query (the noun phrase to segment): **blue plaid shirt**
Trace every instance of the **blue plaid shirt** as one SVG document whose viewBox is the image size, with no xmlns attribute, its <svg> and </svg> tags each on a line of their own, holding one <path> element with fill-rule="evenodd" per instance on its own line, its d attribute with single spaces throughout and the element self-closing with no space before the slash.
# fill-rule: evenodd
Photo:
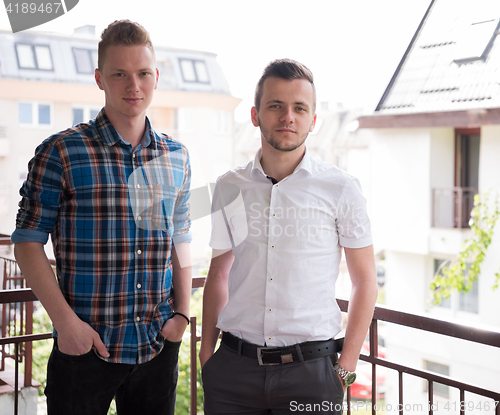
<svg viewBox="0 0 500 415">
<path fill-rule="evenodd" d="M 172 315 L 171 300 L 172 271 L 171 258 L 171 243 L 191 242 L 189 208 L 190 166 L 188 152 L 182 144 L 165 135 L 157 135 L 146 118 L 146 131 L 141 144 L 134 149 L 121 138 L 109 121 L 103 109 L 94 120 L 74 127 L 50 137 L 41 144 L 29 164 L 29 174 L 20 191 L 22 197 L 12 242 L 33 241 L 46 243 L 51 233 L 57 265 L 57 275 L 62 293 L 76 314 L 98 332 L 111 355 L 106 361 L 131 364 L 148 362 L 162 349 L 164 340 L 159 333 L 164 323 Z"/>
</svg>

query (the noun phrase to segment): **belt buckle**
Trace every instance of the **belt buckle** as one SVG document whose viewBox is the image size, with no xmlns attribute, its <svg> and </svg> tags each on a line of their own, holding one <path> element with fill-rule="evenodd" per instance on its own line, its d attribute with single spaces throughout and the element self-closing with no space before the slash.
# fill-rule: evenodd
<svg viewBox="0 0 500 415">
<path fill-rule="evenodd" d="M 257 356 L 258 362 L 260 366 L 266 366 L 279 365 L 279 363 L 264 363 L 262 360 L 262 350 L 277 349 L 279 349 L 276 347 L 257 347 Z"/>
</svg>

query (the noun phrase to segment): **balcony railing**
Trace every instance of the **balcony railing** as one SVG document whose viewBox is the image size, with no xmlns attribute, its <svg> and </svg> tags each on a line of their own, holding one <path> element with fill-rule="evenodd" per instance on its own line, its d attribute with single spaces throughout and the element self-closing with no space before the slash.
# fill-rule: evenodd
<svg viewBox="0 0 500 415">
<path fill-rule="evenodd" d="M 477 193 L 477 189 L 469 187 L 452 187 L 448 188 L 435 188 L 432 192 L 432 226 L 442 228 L 452 228 L 465 229 L 469 227 L 470 214 L 474 204 L 474 197 Z"/>
<path fill-rule="evenodd" d="M 475 414 L 474 410 L 469 411 L 466 402 L 466 393 L 472 393 L 492 400 L 492 405 L 495 409 L 495 414 L 500 415 L 500 391 L 489 389 L 459 381 L 448 376 L 440 375 L 433 372 L 399 364 L 380 357 L 378 351 L 379 338 L 378 334 L 379 322 L 385 322 L 423 331 L 451 337 L 489 346 L 500 349 L 500 332 L 488 331 L 407 313 L 396 311 L 378 305 L 375 310 L 369 333 L 370 355 L 361 355 L 360 359 L 370 363 L 372 367 L 372 392 L 371 413 L 375 415 L 377 411 L 377 370 L 381 367 L 396 371 L 398 375 L 398 382 L 399 400 L 397 408 L 400 415 L 412 412 L 405 409 L 405 404 L 403 397 L 405 374 L 411 375 L 425 380 L 428 385 L 428 414 L 433 415 L 434 389 L 435 382 L 459 390 L 460 398 L 459 415 Z M 190 333 L 192 338 L 190 343 L 191 351 L 191 414 L 197 414 L 197 343 L 200 339 L 197 330 L 197 317 L 191 317 Z M 0 292 L 0 304 L 20 303 L 37 300 L 29 288 Z M 0 345 L 14 343 L 17 357 L 20 344 L 45 339 L 51 336 L 48 332 L 44 334 L 27 334 L 4 338 L 0 339 Z M 193 281 L 193 288 L 200 288 L 204 286 L 205 277 L 195 277 Z M 337 300 L 342 311 L 346 312 L 348 308 L 348 301 L 342 300 Z M 347 414 L 351 415 L 351 396 L 348 388 L 347 399 Z M 16 403 L 14 415 L 17 415 L 18 387 L 18 381 L 16 376 L 15 399 Z M 25 385 L 32 381 L 25 376 Z M 18 370 L 16 356 L 16 375 Z"/>
</svg>

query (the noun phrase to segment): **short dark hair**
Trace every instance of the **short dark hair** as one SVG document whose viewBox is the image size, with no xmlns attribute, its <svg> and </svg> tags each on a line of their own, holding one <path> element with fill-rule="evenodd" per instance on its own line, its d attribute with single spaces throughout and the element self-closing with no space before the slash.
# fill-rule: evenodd
<svg viewBox="0 0 500 415">
<path fill-rule="evenodd" d="M 313 109 L 315 112 L 316 102 L 316 91 L 314 83 L 314 78 L 312 72 L 304 65 L 296 61 L 289 59 L 279 59 L 269 63 L 266 67 L 256 87 L 254 101 L 254 105 L 257 111 L 259 111 L 261 98 L 263 93 L 262 88 L 265 80 L 270 77 L 275 77 L 290 81 L 296 79 L 305 79 L 311 83 L 313 90 Z"/>
<path fill-rule="evenodd" d="M 103 66 L 107 49 L 111 46 L 123 45 L 127 46 L 144 45 L 151 49 L 154 57 L 155 55 L 154 48 L 149 34 L 145 28 L 139 24 L 126 19 L 114 21 L 101 33 L 101 40 L 98 45 L 98 67 L 101 71 Z"/>
</svg>

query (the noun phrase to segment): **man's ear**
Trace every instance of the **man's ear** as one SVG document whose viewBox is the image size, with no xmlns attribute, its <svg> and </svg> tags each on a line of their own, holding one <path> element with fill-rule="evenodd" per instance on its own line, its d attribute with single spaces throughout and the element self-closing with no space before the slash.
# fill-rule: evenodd
<svg viewBox="0 0 500 415">
<path fill-rule="evenodd" d="M 96 83 L 101 90 L 103 90 L 102 84 L 101 81 L 101 76 L 100 72 L 98 68 L 96 68 L 95 71 L 95 79 Z"/>
<path fill-rule="evenodd" d="M 259 127 L 259 124 L 258 115 L 257 111 L 255 107 L 252 107 L 251 112 L 251 119 L 252 123 L 255 127 Z"/>
<path fill-rule="evenodd" d="M 313 132 L 313 130 L 314 130 L 317 118 L 317 115 L 315 114 L 310 128 L 309 131 L 309 132 Z"/>
<path fill-rule="evenodd" d="M 160 69 L 156 68 L 156 78 L 155 89 L 157 89 L 157 87 L 159 79 L 159 70 Z"/>
</svg>

